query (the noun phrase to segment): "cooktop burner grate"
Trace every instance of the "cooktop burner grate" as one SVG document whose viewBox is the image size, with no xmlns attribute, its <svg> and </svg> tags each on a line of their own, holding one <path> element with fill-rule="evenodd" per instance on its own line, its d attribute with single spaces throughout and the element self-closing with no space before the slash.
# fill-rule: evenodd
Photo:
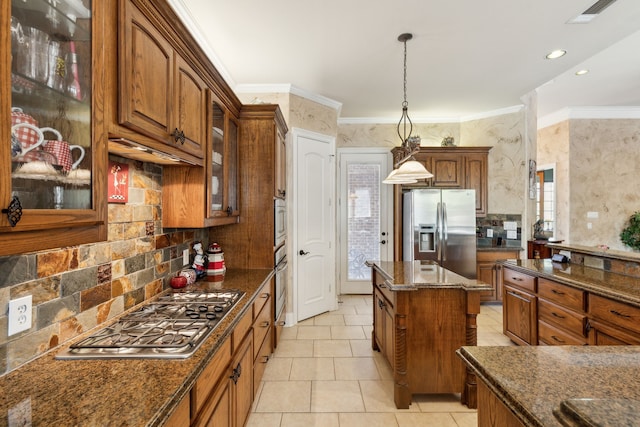
<svg viewBox="0 0 640 427">
<path fill-rule="evenodd" d="M 59 353 L 55 358 L 62 359 L 112 358 L 186 358 L 192 355 L 202 342 L 209 336 L 216 326 L 242 297 L 244 292 L 236 290 L 222 290 L 218 291 L 196 291 L 174 292 L 164 295 L 132 312 L 123 316 L 115 323 L 106 327 L 70 346 L 67 351 Z"/>
</svg>

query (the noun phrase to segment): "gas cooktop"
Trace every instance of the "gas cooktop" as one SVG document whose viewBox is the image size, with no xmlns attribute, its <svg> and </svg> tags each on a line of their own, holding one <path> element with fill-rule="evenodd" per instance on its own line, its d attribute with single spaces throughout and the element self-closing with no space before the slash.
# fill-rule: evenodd
<svg viewBox="0 0 640 427">
<path fill-rule="evenodd" d="M 235 305 L 244 295 L 244 291 L 223 289 L 211 291 L 195 291 L 173 292 L 162 296 L 132 312 L 123 316 L 116 322 L 73 344 L 67 350 L 57 354 L 56 359 L 66 360 L 72 359 L 109 358 L 186 358 L 191 356 Z"/>
</svg>

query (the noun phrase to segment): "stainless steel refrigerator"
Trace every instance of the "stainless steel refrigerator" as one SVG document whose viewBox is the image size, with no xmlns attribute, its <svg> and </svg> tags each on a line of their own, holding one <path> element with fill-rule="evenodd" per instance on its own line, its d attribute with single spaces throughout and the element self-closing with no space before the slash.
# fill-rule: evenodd
<svg viewBox="0 0 640 427">
<path fill-rule="evenodd" d="M 476 279 L 476 253 L 475 190 L 465 189 L 417 189 L 403 193 L 403 261 L 424 260 L 434 260 L 443 267 L 470 279 Z"/>
</svg>

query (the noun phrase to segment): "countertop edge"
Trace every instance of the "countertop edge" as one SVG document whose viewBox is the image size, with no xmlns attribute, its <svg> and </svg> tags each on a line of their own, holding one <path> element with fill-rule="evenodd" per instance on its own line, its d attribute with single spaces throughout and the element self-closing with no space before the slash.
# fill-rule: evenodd
<svg viewBox="0 0 640 427">
<path fill-rule="evenodd" d="M 466 349 L 467 345 L 456 350 L 456 354 L 484 383 L 511 412 L 527 427 L 544 427 L 536 417 L 520 404 L 508 397 L 508 393 L 501 387 L 497 384 L 495 380 Z"/>
<path fill-rule="evenodd" d="M 517 265 L 515 260 L 501 260 L 497 263 L 502 265 L 524 273 L 535 275 L 539 277 L 559 282 L 577 289 L 587 291 L 600 296 L 605 297 L 624 303 L 640 307 L 640 298 L 623 292 L 614 290 L 607 287 L 576 280 L 572 280 L 568 278 L 552 275 L 523 266 Z M 620 276 L 627 277 L 623 275 L 611 272 L 606 272 L 609 274 L 615 274 Z M 590 269 L 590 267 L 581 266 L 583 268 Z M 592 270 L 600 271 L 597 268 Z M 628 279 L 634 279 L 630 277 Z"/>
</svg>

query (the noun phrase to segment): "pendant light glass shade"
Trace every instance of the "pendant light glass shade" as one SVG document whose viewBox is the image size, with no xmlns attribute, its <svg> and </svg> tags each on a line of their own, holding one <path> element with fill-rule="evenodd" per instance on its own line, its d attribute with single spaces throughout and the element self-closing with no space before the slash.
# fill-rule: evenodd
<svg viewBox="0 0 640 427">
<path fill-rule="evenodd" d="M 416 183 L 418 179 L 424 179 L 433 177 L 433 175 L 426 169 L 424 165 L 418 162 L 413 158 L 413 154 L 417 153 L 420 149 L 420 136 L 411 136 L 412 128 L 412 122 L 408 115 L 407 89 L 407 57 L 406 42 L 412 39 L 412 34 L 408 33 L 399 35 L 398 40 L 404 43 L 404 100 L 402 106 L 402 115 L 398 124 L 397 131 L 402 143 L 400 149 L 394 148 L 394 168 L 398 168 L 392 171 L 383 182 L 386 184 L 403 184 Z"/>
<path fill-rule="evenodd" d="M 394 169 L 383 182 L 385 184 L 408 184 L 417 183 L 417 179 L 411 178 L 407 178 L 399 177 L 397 176 L 399 169 Z"/>
<path fill-rule="evenodd" d="M 428 171 L 425 166 L 417 161 L 413 160 L 409 160 L 402 164 L 399 168 L 395 170 L 396 174 L 394 176 L 399 178 L 414 179 L 423 179 L 432 178 L 433 174 Z"/>
</svg>

